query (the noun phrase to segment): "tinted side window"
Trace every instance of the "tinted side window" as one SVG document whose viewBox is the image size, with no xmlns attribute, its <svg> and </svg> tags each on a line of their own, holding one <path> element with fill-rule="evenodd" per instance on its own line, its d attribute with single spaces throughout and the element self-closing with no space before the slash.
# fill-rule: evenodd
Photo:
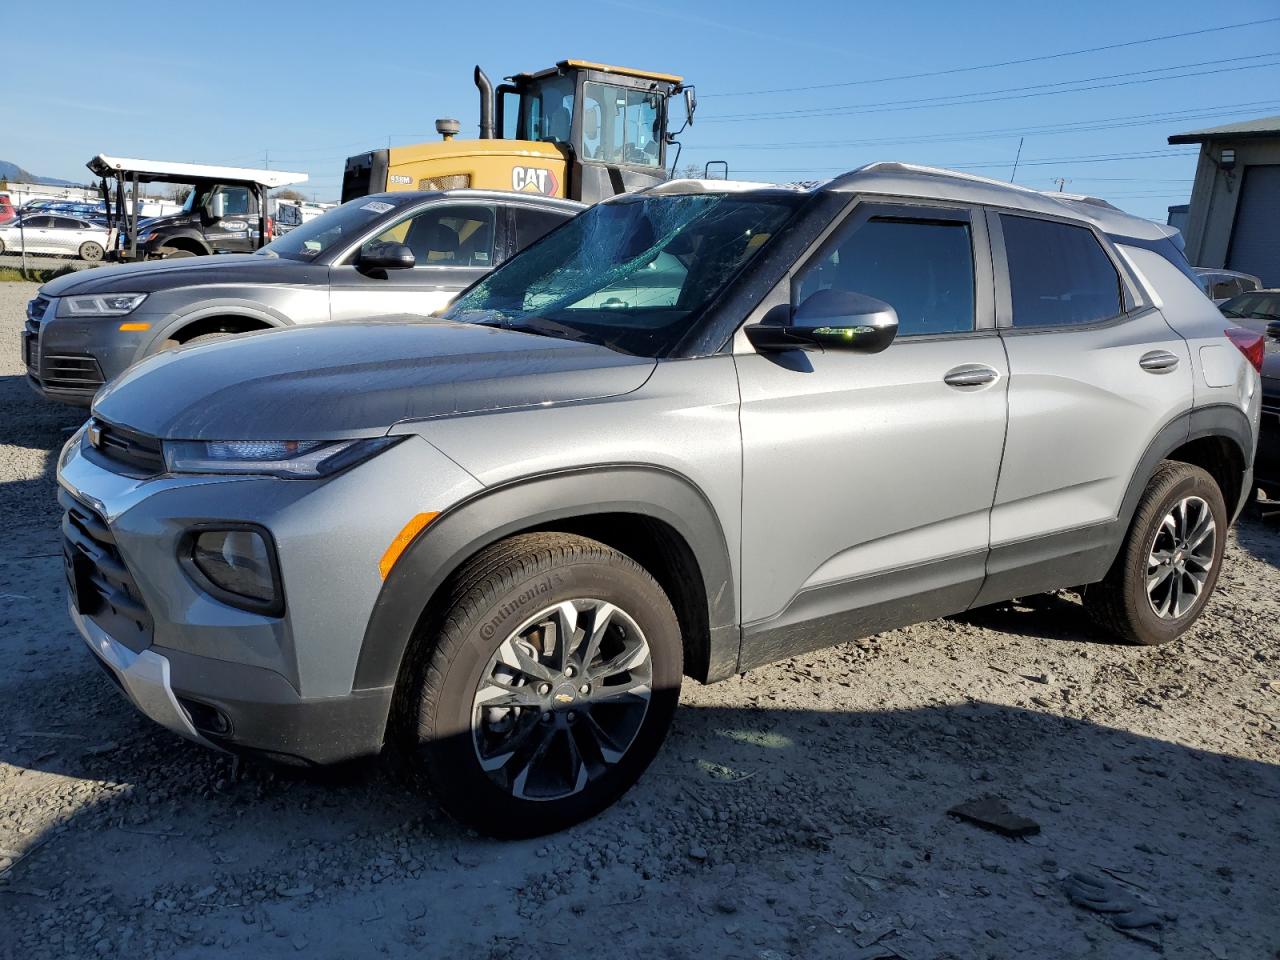
<svg viewBox="0 0 1280 960">
<path fill-rule="evenodd" d="M 511 208 L 515 229 L 515 252 L 522 250 L 567 219 L 567 215 L 560 212 L 515 206 Z"/>
<path fill-rule="evenodd" d="M 855 226 L 838 236 L 834 247 L 806 267 L 796 281 L 794 304 L 798 305 L 818 290 L 837 289 L 867 294 L 891 304 L 899 316 L 899 336 L 961 332 L 973 330 L 975 323 L 973 253 L 968 222 L 941 220 L 917 220 L 876 217 Z"/>
<path fill-rule="evenodd" d="M 415 255 L 416 266 L 470 266 L 490 268 L 494 265 L 493 253 L 495 218 L 494 208 L 486 205 L 448 205 L 430 207 L 396 224 L 365 244 L 377 242 L 397 242 L 406 244 Z"/>
<path fill-rule="evenodd" d="M 1123 312 L 1120 278 L 1109 258 L 1091 231 L 1082 227 L 1002 213 L 1001 220 L 1008 264 L 1012 303 L 1013 327 L 1060 326 L 1086 324 L 1110 319 Z"/>
<path fill-rule="evenodd" d="M 24 221 L 24 226 L 28 228 L 49 228 L 52 224 L 53 218 L 48 216 L 41 216 L 28 219 Z"/>
</svg>

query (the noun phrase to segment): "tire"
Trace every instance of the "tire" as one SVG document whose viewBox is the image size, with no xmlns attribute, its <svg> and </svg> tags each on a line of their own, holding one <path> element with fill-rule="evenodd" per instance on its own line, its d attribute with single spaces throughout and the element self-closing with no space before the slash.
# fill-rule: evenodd
<svg viewBox="0 0 1280 960">
<path fill-rule="evenodd" d="M 80 245 L 79 250 L 79 255 L 81 259 L 91 262 L 98 262 L 102 260 L 104 255 L 104 248 L 96 242 L 88 241 Z"/>
<path fill-rule="evenodd" d="M 1104 580 L 1087 588 L 1084 604 L 1097 624 L 1121 641 L 1141 645 L 1157 645 L 1176 639 L 1196 620 L 1216 585 L 1225 548 L 1229 519 L 1221 490 L 1205 470 L 1185 463 L 1163 461 L 1141 497 L 1121 550 Z M 1204 534 L 1206 516 L 1210 525 Z M 1148 575 L 1154 585 L 1148 589 Z"/>
<path fill-rule="evenodd" d="M 212 342 L 227 339 L 236 336 L 236 333 L 228 331 L 215 331 L 194 337 L 180 343 L 175 343 L 175 346 L 188 346 Z"/>
<path fill-rule="evenodd" d="M 162 255 L 159 259 L 174 259 L 191 258 L 198 255 L 188 250 L 173 248 L 161 248 Z"/>
<path fill-rule="evenodd" d="M 0 238 L 0 255 L 2 255 L 6 252 L 6 248 L 3 240 Z"/>
<path fill-rule="evenodd" d="M 552 533 L 518 534 L 481 552 L 454 577 L 438 613 L 411 643 L 397 692 L 390 735 L 392 749 L 415 786 L 430 793 L 452 817 L 487 834 L 506 838 L 535 836 L 558 831 L 597 814 L 621 796 L 647 768 L 666 737 L 678 700 L 682 671 L 682 638 L 671 603 L 651 575 L 627 556 L 588 538 Z M 566 661 L 553 637 L 570 631 L 543 629 L 552 623 L 569 624 L 568 607 L 577 623 Z M 586 651 L 598 616 L 607 620 L 593 657 Z"/>
</svg>

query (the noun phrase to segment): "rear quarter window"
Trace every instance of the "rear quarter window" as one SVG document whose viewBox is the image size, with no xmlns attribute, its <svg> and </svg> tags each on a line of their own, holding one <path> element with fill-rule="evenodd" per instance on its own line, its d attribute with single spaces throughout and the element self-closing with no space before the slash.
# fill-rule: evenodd
<svg viewBox="0 0 1280 960">
<path fill-rule="evenodd" d="M 1091 230 L 1065 223 L 1002 213 L 1001 222 L 1007 259 L 1014 328 L 1078 326 L 1109 320 L 1124 312 L 1124 300 L 1120 277 L 1111 260 Z"/>
</svg>

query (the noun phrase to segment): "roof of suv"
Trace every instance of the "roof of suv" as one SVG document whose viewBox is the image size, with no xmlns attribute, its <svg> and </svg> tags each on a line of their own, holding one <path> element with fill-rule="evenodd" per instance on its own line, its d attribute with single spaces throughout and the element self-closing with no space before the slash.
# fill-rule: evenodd
<svg viewBox="0 0 1280 960">
<path fill-rule="evenodd" d="M 880 161 L 868 164 L 828 180 L 782 185 L 742 181 L 674 180 L 650 188 L 647 192 L 653 194 L 778 191 L 861 193 L 983 204 L 1025 210 L 1029 212 L 1072 217 L 1092 223 L 1105 233 L 1158 241 L 1178 234 L 1175 228 L 1128 214 L 1098 198 L 1044 192 L 980 176 L 943 169 L 904 163 Z"/>
</svg>

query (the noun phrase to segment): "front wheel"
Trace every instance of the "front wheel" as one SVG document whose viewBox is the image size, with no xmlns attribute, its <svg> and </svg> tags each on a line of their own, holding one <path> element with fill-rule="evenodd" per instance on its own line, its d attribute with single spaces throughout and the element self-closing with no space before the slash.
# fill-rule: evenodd
<svg viewBox="0 0 1280 960">
<path fill-rule="evenodd" d="M 79 252 L 80 258 L 86 261 L 93 262 L 97 262 L 102 260 L 104 255 L 104 249 L 98 242 L 88 241 L 80 245 Z"/>
<path fill-rule="evenodd" d="M 1098 624 L 1123 641 L 1144 645 L 1162 644 L 1180 636 L 1199 616 L 1218 580 L 1226 542 L 1228 518 L 1223 496 L 1215 480 L 1203 469 L 1180 462 L 1166 461 L 1161 464 L 1142 495 L 1122 549 L 1104 580 L 1086 589 L 1085 605 Z"/>
<path fill-rule="evenodd" d="M 431 791 L 451 816 L 495 837 L 536 836 L 565 828 L 607 808 L 639 778 L 665 739 L 678 699 L 682 670 L 681 635 L 671 603 L 650 574 L 628 557 L 596 541 L 561 533 L 517 535 L 482 552 L 456 577 L 439 614 L 411 647 L 398 696 L 392 736 L 413 781 Z"/>
</svg>

